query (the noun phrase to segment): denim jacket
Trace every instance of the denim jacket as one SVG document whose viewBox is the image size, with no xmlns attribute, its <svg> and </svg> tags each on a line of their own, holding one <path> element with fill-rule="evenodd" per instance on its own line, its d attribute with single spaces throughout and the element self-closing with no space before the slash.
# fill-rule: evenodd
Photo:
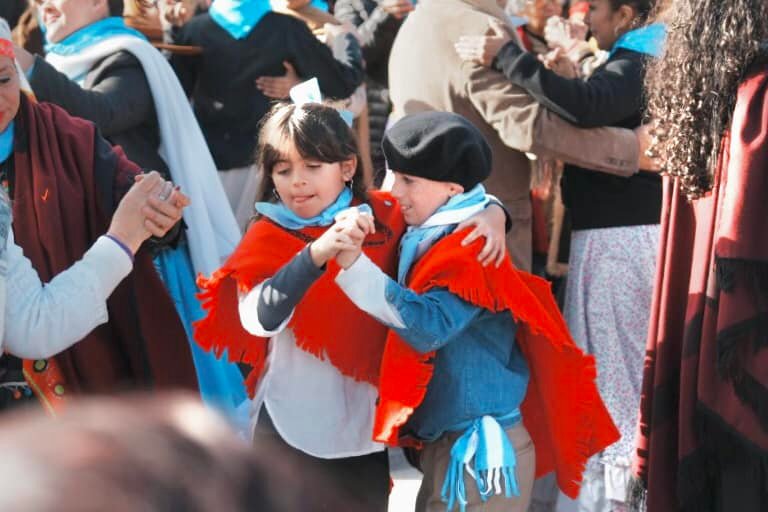
<svg viewBox="0 0 768 512">
<path fill-rule="evenodd" d="M 336 281 L 355 304 L 396 331 L 399 336 L 416 350 L 422 353 L 436 351 L 433 376 L 428 387 L 424 400 L 411 417 L 402 432 L 426 441 L 436 440 L 446 432 L 463 430 L 469 421 L 487 415 L 499 418 L 508 415 L 519 407 L 525 395 L 529 378 L 529 371 L 526 362 L 515 341 L 516 326 L 509 312 L 494 313 L 472 305 L 444 289 L 434 289 L 422 294 L 418 294 L 392 280 L 362 254 L 350 268 L 340 273 Z"/>
</svg>

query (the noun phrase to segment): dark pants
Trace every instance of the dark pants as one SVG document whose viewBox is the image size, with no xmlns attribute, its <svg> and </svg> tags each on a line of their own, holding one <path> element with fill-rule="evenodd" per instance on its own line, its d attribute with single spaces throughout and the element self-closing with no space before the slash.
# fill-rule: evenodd
<svg viewBox="0 0 768 512">
<path fill-rule="evenodd" d="M 254 445 L 268 444 L 275 448 L 271 451 L 279 455 L 283 464 L 290 464 L 296 468 L 296 482 L 286 482 L 285 488 L 275 492 L 300 492 L 306 495 L 308 499 L 302 501 L 301 512 L 327 511 L 332 512 L 352 511 L 357 512 L 387 512 L 390 487 L 389 460 L 387 450 L 362 456 L 333 459 L 326 459 L 314 457 L 287 444 L 276 431 L 265 409 L 262 409 L 254 437 Z"/>
</svg>

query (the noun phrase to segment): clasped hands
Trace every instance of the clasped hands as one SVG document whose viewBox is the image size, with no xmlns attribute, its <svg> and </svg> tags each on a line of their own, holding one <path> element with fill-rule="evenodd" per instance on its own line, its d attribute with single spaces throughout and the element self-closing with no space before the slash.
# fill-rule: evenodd
<svg viewBox="0 0 768 512">
<path fill-rule="evenodd" d="M 136 182 L 121 200 L 114 214 L 108 231 L 109 235 L 119 240 L 135 254 L 143 242 L 151 236 L 159 238 L 164 236 L 181 220 L 183 209 L 190 204 L 190 199 L 185 195 L 172 183 L 163 179 L 159 173 L 153 171 L 149 173 L 136 176 Z"/>
<path fill-rule="evenodd" d="M 310 255 L 316 266 L 321 267 L 333 258 L 342 268 L 347 269 L 357 260 L 362 250 L 363 243 L 366 237 L 376 231 L 374 219 L 372 215 L 353 207 L 343 211 L 335 217 L 335 223 L 322 235 L 310 245 Z"/>
<path fill-rule="evenodd" d="M 360 255 L 365 238 L 376 232 L 375 223 L 372 215 L 353 207 L 343 211 L 335 217 L 335 223 L 322 235 L 310 245 L 310 255 L 316 267 L 322 267 L 333 258 L 345 270 L 355 263 Z M 461 242 L 464 247 L 483 237 L 486 241 L 477 256 L 478 261 L 484 266 L 493 264 L 498 268 L 507 257 L 505 233 L 506 214 L 502 208 L 493 205 L 462 222 L 456 227 L 456 231 L 472 228 Z"/>
</svg>

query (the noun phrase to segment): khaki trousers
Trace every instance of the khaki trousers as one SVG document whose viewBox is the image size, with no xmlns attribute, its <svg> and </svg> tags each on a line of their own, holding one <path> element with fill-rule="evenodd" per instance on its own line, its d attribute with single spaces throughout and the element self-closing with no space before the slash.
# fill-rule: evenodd
<svg viewBox="0 0 768 512">
<path fill-rule="evenodd" d="M 517 460 L 516 474 L 520 495 L 507 499 L 504 494 L 491 496 L 485 503 L 481 500 L 476 482 L 464 471 L 464 477 L 467 502 L 466 512 L 525 512 L 530 502 L 535 470 L 535 450 L 529 434 L 522 424 L 517 424 L 506 431 L 514 447 Z M 441 499 L 441 493 L 447 468 L 450 461 L 450 451 L 454 443 L 462 433 L 448 433 L 436 441 L 426 444 L 420 454 L 420 465 L 424 475 L 416 503 L 416 512 L 446 512 L 446 505 Z"/>
</svg>

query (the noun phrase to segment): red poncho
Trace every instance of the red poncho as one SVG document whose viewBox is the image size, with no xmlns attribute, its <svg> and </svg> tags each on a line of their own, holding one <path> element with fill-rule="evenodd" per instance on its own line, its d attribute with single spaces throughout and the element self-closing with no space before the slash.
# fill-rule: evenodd
<svg viewBox="0 0 768 512">
<path fill-rule="evenodd" d="M 199 280 L 203 308 L 207 311 L 206 317 L 195 324 L 195 339 L 205 350 L 212 350 L 219 356 L 227 349 L 229 360 L 248 363 L 253 368 L 247 380 L 249 393 L 253 394 L 263 373 L 268 349 L 268 339 L 252 335 L 243 329 L 238 312 L 238 290 L 246 292 L 273 275 L 308 244 L 323 234 L 328 227 L 312 227 L 295 231 L 286 229 L 263 217 L 251 227 L 232 256 L 211 278 Z M 288 327 L 292 329 L 298 347 L 321 359 L 326 359 L 344 375 L 376 385 L 387 329 L 374 319 L 358 309 L 335 284 L 334 280 L 340 269 L 332 260 L 322 277 L 313 284 L 297 306 Z M 363 250 L 374 262 L 391 275 L 396 271 L 397 247 L 405 226 L 395 200 L 383 193 L 373 191 L 368 198 L 376 219 L 377 232 L 366 240 Z"/>
<path fill-rule="evenodd" d="M 573 342 L 546 281 L 514 268 L 508 258 L 500 268 L 482 267 L 476 259 L 484 241 L 478 241 L 467 247 L 460 246 L 467 232 L 459 232 L 442 239 L 417 262 L 410 274 L 408 286 L 419 294 L 437 287 L 446 289 L 470 303 L 493 312 L 509 311 L 519 325 L 517 340 L 530 368 L 530 383 L 521 409 L 524 423 L 532 438 L 536 451 L 536 477 L 555 470 L 560 490 L 572 497 L 577 497 L 584 468 L 588 458 L 619 439 L 620 435 L 612 421 L 598 393 L 595 382 L 596 372 L 594 358 L 583 353 Z M 434 353 L 419 354 L 394 333 L 390 331 L 383 358 L 379 389 L 380 395 L 376 413 L 374 439 L 394 445 L 400 442 L 399 429 L 422 401 L 432 375 Z"/>
</svg>

